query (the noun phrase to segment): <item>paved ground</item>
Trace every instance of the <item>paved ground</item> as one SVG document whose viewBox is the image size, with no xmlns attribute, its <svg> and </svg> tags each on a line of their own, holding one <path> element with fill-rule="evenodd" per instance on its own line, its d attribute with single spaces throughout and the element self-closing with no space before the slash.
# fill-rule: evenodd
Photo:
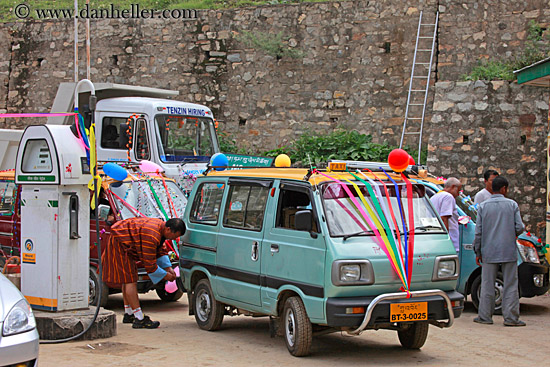
<svg viewBox="0 0 550 367">
<path fill-rule="evenodd" d="M 118 335 L 109 339 L 40 346 L 39 363 L 41 367 L 106 366 L 281 366 L 318 366 L 363 365 L 390 366 L 414 365 L 431 366 L 527 366 L 546 365 L 548 361 L 548 348 L 550 344 L 550 295 L 521 300 L 521 318 L 529 324 L 523 328 L 511 328 L 502 326 L 502 316 L 494 316 L 495 324 L 490 326 L 474 324 L 471 320 L 476 316 L 472 304 L 467 302 L 465 311 L 452 328 L 443 330 L 430 326 L 430 333 L 425 346 L 419 351 L 409 351 L 401 348 L 395 332 L 389 331 L 365 332 L 361 337 L 348 337 L 338 333 L 314 338 L 311 356 L 298 359 L 288 354 L 283 338 L 270 338 L 267 318 L 226 317 L 221 330 L 208 333 L 197 328 L 194 317 L 187 315 L 188 307 L 186 297 L 175 303 L 164 303 L 157 298 L 155 292 L 142 296 L 142 308 L 155 319 L 161 321 L 161 328 L 154 330 L 135 330 L 129 325 L 121 323 L 123 311 L 122 299 L 119 295 L 111 296 L 108 307 L 117 312 Z"/>
</svg>

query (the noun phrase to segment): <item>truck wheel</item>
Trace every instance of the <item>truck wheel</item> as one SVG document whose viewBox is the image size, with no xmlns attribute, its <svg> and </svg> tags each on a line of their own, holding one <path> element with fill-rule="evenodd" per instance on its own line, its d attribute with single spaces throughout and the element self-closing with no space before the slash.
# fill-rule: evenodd
<svg viewBox="0 0 550 367">
<path fill-rule="evenodd" d="M 284 306 L 283 316 L 284 336 L 287 347 L 290 353 L 297 357 L 309 355 L 312 342 L 312 326 L 303 303 L 299 297 L 295 296 L 287 299 Z"/>
<path fill-rule="evenodd" d="M 411 324 L 408 328 L 398 331 L 398 337 L 401 344 L 404 348 L 411 349 L 420 349 L 424 345 L 428 335 L 429 325 L 427 322 L 418 322 Z"/>
<path fill-rule="evenodd" d="M 196 321 L 199 327 L 204 330 L 213 331 L 219 329 L 223 320 L 225 309 L 224 305 L 216 300 L 215 300 L 209 281 L 206 279 L 201 279 L 196 285 L 194 289 L 193 303 L 193 308 Z"/>
<path fill-rule="evenodd" d="M 502 308 L 503 286 L 502 273 L 498 271 L 497 276 L 495 283 L 495 305 L 494 314 L 498 315 L 502 315 Z M 472 283 L 471 290 L 471 296 L 472 302 L 477 311 L 479 308 L 479 302 L 481 287 L 481 274 L 476 277 Z"/>
<path fill-rule="evenodd" d="M 99 280 L 100 282 L 99 276 L 95 267 L 90 267 L 89 276 L 89 304 L 97 307 L 97 301 L 99 297 L 99 292 L 98 294 L 99 286 Z M 99 307 L 105 307 L 107 303 L 109 294 L 109 289 L 105 283 L 102 283 L 101 303 Z"/>
<path fill-rule="evenodd" d="M 162 301 L 169 302 L 173 302 L 178 300 L 183 296 L 184 292 L 180 289 L 178 288 L 175 292 L 171 293 L 167 292 L 164 287 L 160 288 L 156 288 L 156 292 L 158 296 Z"/>
</svg>

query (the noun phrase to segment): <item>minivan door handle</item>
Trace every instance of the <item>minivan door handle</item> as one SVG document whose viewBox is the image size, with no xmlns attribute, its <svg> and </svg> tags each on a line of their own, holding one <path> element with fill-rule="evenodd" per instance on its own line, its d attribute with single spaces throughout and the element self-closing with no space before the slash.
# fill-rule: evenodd
<svg viewBox="0 0 550 367">
<path fill-rule="evenodd" d="M 271 244 L 270 249 L 272 255 L 279 252 L 279 245 L 277 244 Z"/>
<path fill-rule="evenodd" d="M 258 259 L 258 242 L 254 242 L 252 246 L 251 255 L 252 262 L 253 261 L 257 261 Z"/>
</svg>

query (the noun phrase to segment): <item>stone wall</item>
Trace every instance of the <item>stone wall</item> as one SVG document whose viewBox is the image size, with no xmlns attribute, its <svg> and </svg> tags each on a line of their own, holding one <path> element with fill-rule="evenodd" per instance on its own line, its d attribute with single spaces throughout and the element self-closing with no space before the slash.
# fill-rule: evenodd
<svg viewBox="0 0 550 367">
<path fill-rule="evenodd" d="M 428 166 L 439 175 L 459 177 L 463 183 L 465 193 L 472 196 L 484 187 L 483 172 L 487 169 L 495 169 L 510 181 L 510 191 L 509 196 L 518 202 L 523 220 L 530 230 L 542 235 L 545 224 L 546 198 L 546 145 L 548 130 L 548 104 L 549 90 L 500 81 L 486 82 L 476 82 L 438 82 L 435 87 L 435 102 L 433 106 L 433 117 L 427 128 L 429 132 L 429 145 Z"/>
<path fill-rule="evenodd" d="M 303 133 L 329 130 L 341 126 L 371 134 L 377 142 L 398 143 L 404 115 L 419 14 L 422 10 L 429 21 L 440 10 L 437 46 L 431 82 L 450 81 L 431 89 L 427 112 L 426 134 L 430 141 L 429 162 L 435 174 L 461 176 L 465 181 L 465 190 L 472 194 L 479 185 L 478 174 L 488 167 L 494 167 L 512 177 L 515 198 L 521 203 L 524 217 L 533 229 L 544 219 L 544 182 L 545 163 L 546 91 L 507 83 L 454 83 L 481 59 L 492 57 L 512 57 L 523 50 L 529 20 L 533 19 L 543 26 L 550 26 L 549 0 L 510 1 L 500 0 L 380 0 L 376 1 L 356 0 L 352 1 L 265 6 L 217 11 L 200 11 L 198 20 L 91 20 L 92 43 L 91 78 L 93 82 L 113 82 L 179 90 L 179 100 L 204 104 L 212 108 L 223 130 L 236 137 L 238 143 L 254 152 L 283 146 Z M 0 24 L 0 111 L 19 112 L 46 112 L 50 110 L 59 82 L 73 81 L 73 20 L 53 20 Z M 302 58 L 272 57 L 260 49 L 247 46 L 239 39 L 247 31 L 268 34 L 282 33 L 289 38 L 284 45 L 304 53 Z M 0 128 L 20 128 L 40 120 L 8 119 L 0 122 Z M 84 25 L 80 22 L 80 78 L 85 77 Z"/>
<path fill-rule="evenodd" d="M 468 74 L 471 70 L 480 60 L 497 59 L 509 59 L 518 55 L 523 49 L 526 40 L 528 23 L 533 19 L 544 28 L 550 27 L 550 0 L 482 0 L 440 0 L 438 8 L 440 12 L 440 31 L 438 35 L 439 50 L 438 61 L 438 80 L 459 80 L 462 75 Z"/>
<path fill-rule="evenodd" d="M 223 129 L 237 137 L 240 144 L 248 146 L 252 151 L 284 145 L 305 131 L 325 131 L 340 125 L 372 134 L 377 141 L 398 142 L 403 118 L 419 13 L 421 9 L 433 17 L 437 6 L 435 0 L 413 1 L 360 1 L 311 3 L 283 6 L 266 6 L 219 11 L 201 11 L 197 21 L 123 20 L 106 20 L 92 21 L 92 80 L 177 89 L 181 94 L 178 99 L 205 104 L 212 108 Z M 2 25 L 0 36 L 0 58 L 6 62 L 0 65 L 0 73 L 7 77 L 8 90 L 0 88 L 0 107 L 9 111 L 49 111 L 59 82 L 73 80 L 72 21 L 31 22 Z M 249 47 L 239 40 L 244 30 L 273 35 L 280 32 L 289 37 L 288 46 L 303 52 L 303 58 L 272 58 L 265 51 Z M 84 47 L 80 48 L 80 77 L 84 76 Z M 7 121 L 4 125 L 20 127 L 28 121 Z"/>
</svg>

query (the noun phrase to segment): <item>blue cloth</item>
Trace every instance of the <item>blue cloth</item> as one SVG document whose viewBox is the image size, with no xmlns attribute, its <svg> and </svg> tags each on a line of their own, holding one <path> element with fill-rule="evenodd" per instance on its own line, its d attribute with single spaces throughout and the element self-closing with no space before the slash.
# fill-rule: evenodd
<svg viewBox="0 0 550 367">
<path fill-rule="evenodd" d="M 159 267 L 158 267 L 156 271 L 152 273 L 149 273 L 148 275 L 152 282 L 155 284 L 159 283 L 166 275 L 168 273 L 163 269 Z"/>
<path fill-rule="evenodd" d="M 169 255 L 165 255 L 158 258 L 157 259 L 157 264 L 160 268 L 164 269 L 170 267 L 172 267 L 172 265 L 168 256 Z"/>
</svg>

